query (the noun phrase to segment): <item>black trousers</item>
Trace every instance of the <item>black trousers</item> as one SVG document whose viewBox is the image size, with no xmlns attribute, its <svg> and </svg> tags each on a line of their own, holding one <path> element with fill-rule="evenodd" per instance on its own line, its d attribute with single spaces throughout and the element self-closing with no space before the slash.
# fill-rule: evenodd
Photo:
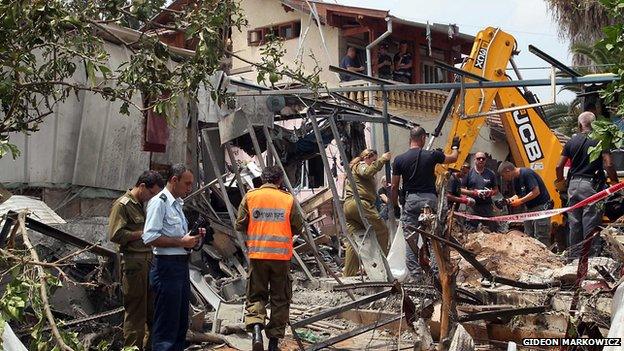
<svg viewBox="0 0 624 351">
<path fill-rule="evenodd" d="M 189 322 L 190 281 L 187 255 L 180 255 L 170 256 L 156 255 L 150 274 L 150 282 L 154 295 L 154 317 L 152 329 L 152 351 L 181 351 L 185 349 L 186 338 Z"/>
</svg>

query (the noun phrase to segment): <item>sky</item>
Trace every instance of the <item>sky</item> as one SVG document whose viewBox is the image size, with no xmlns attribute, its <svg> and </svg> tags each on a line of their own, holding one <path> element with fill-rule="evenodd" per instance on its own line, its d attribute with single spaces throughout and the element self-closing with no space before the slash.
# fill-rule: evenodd
<svg viewBox="0 0 624 351">
<path fill-rule="evenodd" d="M 459 27 L 461 33 L 475 35 L 480 30 L 488 26 L 499 27 L 516 38 L 520 52 L 514 59 L 524 79 L 549 78 L 549 69 L 533 70 L 521 70 L 528 67 L 544 67 L 550 65 L 528 51 L 528 45 L 532 44 L 564 63 L 570 65 L 572 60 L 568 50 L 568 41 L 559 37 L 556 24 L 553 20 L 546 1 L 538 0 L 431 0 L 324 0 L 328 2 L 336 2 L 343 5 L 347 5 L 386 10 L 390 10 L 390 14 L 400 18 L 421 22 L 448 24 L 456 23 Z M 544 102 L 552 99 L 549 87 L 534 87 L 530 89 Z M 562 92 L 557 95 L 557 101 L 571 101 L 575 96 L 568 92 Z M 510 75 L 515 79 L 515 74 Z"/>
</svg>

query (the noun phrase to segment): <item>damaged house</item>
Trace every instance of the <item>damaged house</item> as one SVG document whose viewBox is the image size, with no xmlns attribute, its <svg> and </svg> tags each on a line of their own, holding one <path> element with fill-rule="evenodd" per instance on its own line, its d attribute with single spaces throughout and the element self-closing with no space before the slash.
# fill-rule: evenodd
<svg viewBox="0 0 624 351">
<path fill-rule="evenodd" d="M 31 211 L 24 224 L 47 260 L 60 259 L 76 248 L 87 251 L 73 259 L 72 278 L 95 283 L 95 289 L 68 288 L 55 294 L 54 309 L 69 327 L 92 325 L 83 339 L 89 342 L 119 334 L 119 301 L 115 299 L 116 263 L 115 250 L 106 239 L 106 219 L 111 203 L 145 169 L 165 170 L 171 163 L 184 162 L 197 174 L 197 189 L 184 200 L 188 221 L 212 228 L 203 246 L 191 253 L 192 304 L 189 340 L 195 343 L 194 349 L 209 349 L 226 345 L 231 349 L 249 350 L 250 340 L 242 325 L 246 284 L 245 237 L 232 226 L 243 193 L 258 186 L 260 170 L 267 164 L 280 165 L 306 219 L 305 233 L 295 239 L 293 264 L 294 290 L 286 349 L 318 350 L 331 347 L 346 349 L 398 349 L 433 350 L 512 349 L 525 338 L 543 337 L 564 338 L 569 330 L 570 311 L 576 312 L 585 336 L 620 335 L 609 318 L 622 318 L 621 298 L 623 290 L 617 283 L 624 255 L 624 242 L 615 224 L 605 228 L 611 258 L 596 258 L 590 261 L 585 283 L 579 283 L 576 267 L 523 233 L 464 233 L 444 224 L 441 213 L 425 214 L 420 234 L 429 241 L 452 268 L 437 275 L 429 266 L 429 281 L 400 283 L 374 240 L 355 241 L 346 231 L 341 207 L 342 183 L 353 180 L 346 163 L 367 146 L 381 151 L 387 142 L 394 155 L 406 150 L 409 127 L 420 125 L 432 131 L 449 94 L 435 90 L 391 91 L 385 100 L 381 92 L 365 91 L 328 94 L 315 98 L 301 94 L 263 95 L 256 92 L 273 90 L 256 82 L 255 68 L 244 61 L 258 62 L 266 34 L 273 33 L 283 38 L 287 61 L 322 67 L 321 78 L 330 87 L 354 87 L 372 84 L 369 76 L 341 83 L 337 67 L 348 46 L 356 47 L 359 58 L 368 67 L 374 67 L 379 46 L 383 41 L 395 55 L 400 41 L 406 41 L 413 58 L 412 83 L 452 82 L 453 74 L 434 65 L 434 59 L 455 66 L 471 50 L 473 37 L 459 32 L 457 26 L 412 22 L 382 11 L 313 1 L 283 0 L 241 0 L 245 13 L 254 13 L 244 31 L 231 33 L 232 50 L 242 59 L 232 57 L 224 72 L 214 76 L 214 84 L 235 95 L 235 105 L 216 105 L 206 94 L 197 104 L 180 100 L 180 117 L 168 125 L 158 115 L 133 112 L 130 118 L 116 115 L 117 106 L 83 93 L 58 107 L 55 118 L 47 118 L 41 131 L 31 136 L 15 136 L 23 153 L 17 160 L 0 159 L 4 186 L 14 194 L 1 208 L 0 244 L 14 231 L 18 212 L 28 207 Z M 489 152 L 495 159 L 504 160 L 510 154 L 500 120 L 492 116 L 472 149 Z M 345 278 L 337 275 L 342 263 L 342 236 L 356 247 L 366 276 Z M 183 34 L 144 27 L 183 55 L 193 50 L 193 42 L 185 40 Z M 108 44 L 112 64 L 125 54 L 112 39 Z M 118 35 L 136 37 L 140 32 L 112 26 Z M 192 4 L 190 0 L 176 0 L 169 5 L 170 11 Z M 417 238 L 411 233 L 402 245 L 419 246 Z M 167 10 L 155 17 L 161 24 L 168 23 Z M 19 337 L 27 334 L 26 328 L 14 328 Z M 315 61 L 309 57 L 309 48 L 314 48 Z M 41 203 L 21 196 L 39 197 Z M 283 89 L 294 87 L 278 84 Z"/>
</svg>

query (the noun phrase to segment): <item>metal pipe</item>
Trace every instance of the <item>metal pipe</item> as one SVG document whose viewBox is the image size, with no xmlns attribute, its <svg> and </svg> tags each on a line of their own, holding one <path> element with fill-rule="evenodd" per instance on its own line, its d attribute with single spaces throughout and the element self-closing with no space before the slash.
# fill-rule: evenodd
<svg viewBox="0 0 624 351">
<path fill-rule="evenodd" d="M 372 76 L 372 48 L 376 46 L 388 36 L 392 33 L 393 29 L 392 22 L 392 17 L 386 17 L 387 25 L 387 30 L 376 39 L 372 42 L 366 46 L 367 66 L 367 72 L 369 76 Z"/>
<path fill-rule="evenodd" d="M 470 313 L 466 315 L 459 318 L 459 322 L 462 323 L 471 321 L 484 320 L 495 320 L 501 318 L 506 320 L 518 315 L 524 315 L 542 313 L 546 312 L 550 307 L 549 305 L 544 305 L 540 306 L 536 306 L 516 308 L 502 309 L 490 311 L 485 311 Z"/>
<path fill-rule="evenodd" d="M 383 104 L 382 115 L 384 119 L 383 121 L 382 128 L 384 140 L 384 152 L 386 153 L 390 151 L 389 138 L 389 132 L 390 116 L 388 112 L 388 92 L 384 91 L 382 94 Z M 394 234 L 397 226 L 394 211 L 390 209 L 390 203 L 386 204 L 387 208 L 388 221 L 387 226 L 389 226 L 389 240 L 388 245 L 393 242 L 394 238 Z M 382 186 L 388 190 L 389 190 L 386 184 L 389 184 L 391 180 L 391 165 L 388 161 L 385 166 L 385 178 L 386 180 Z M 387 247 L 381 249 L 389 249 Z"/>
<path fill-rule="evenodd" d="M 461 88 L 461 83 L 420 83 L 416 84 L 382 85 L 340 87 L 324 89 L 322 92 L 331 93 L 354 92 L 377 91 L 406 91 L 429 90 L 448 90 Z M 501 81 L 475 82 L 465 83 L 464 89 L 481 89 L 531 86 L 549 86 L 553 83 L 550 78 L 545 79 L 534 79 L 515 81 Z M 619 80 L 619 77 L 613 74 L 603 74 L 590 76 L 559 78 L 555 79 L 555 85 L 573 85 L 592 84 L 609 83 Z M 235 96 L 261 96 L 278 95 L 315 94 L 319 92 L 311 89 L 290 89 L 288 90 L 250 91 L 235 92 Z"/>
<path fill-rule="evenodd" d="M 224 201 L 226 206 L 227 212 L 233 227 L 235 226 L 236 220 L 235 209 L 231 202 L 227 193 L 227 189 L 221 175 L 222 174 L 217 161 L 216 156 L 207 135 L 207 131 L 203 130 L 202 135 L 210 160 L 212 164 L 213 170 L 217 178 Z M 249 263 L 249 258 L 247 254 L 247 248 L 242 234 L 238 231 L 234 230 L 235 232 L 239 247 L 240 247 L 248 263 Z"/>
<path fill-rule="evenodd" d="M 382 128 L 383 126 L 384 149 L 385 154 L 390 151 L 389 140 L 389 129 L 390 117 L 388 113 L 388 92 L 382 92 L 383 104 L 382 117 L 383 115 L 383 121 Z M 390 162 L 386 162 L 385 168 L 386 182 L 390 182 L 391 176 L 391 171 Z M 392 211 L 388 211 L 389 214 Z"/>
<path fill-rule="evenodd" d="M 355 308 L 361 305 L 373 302 L 389 296 L 395 292 L 391 289 L 388 289 L 381 292 L 371 295 L 367 296 L 355 301 L 349 302 L 339 306 L 333 307 L 329 309 L 307 318 L 291 323 L 291 328 L 295 329 L 298 328 L 304 327 L 309 324 L 337 315 L 341 313 Z"/>
<path fill-rule="evenodd" d="M 238 166 L 237 160 L 235 159 L 234 154 L 231 147 L 231 144 L 232 143 L 228 142 L 224 144 L 233 169 L 235 176 L 235 178 L 238 184 L 238 187 L 242 197 L 244 197 L 246 192 L 244 183 L 240 174 L 240 170 Z"/>
<path fill-rule="evenodd" d="M 448 71 L 457 75 L 472 79 L 478 81 L 490 81 L 484 77 L 480 76 L 468 71 L 466 71 L 460 68 L 457 68 L 442 61 L 434 59 L 434 65 L 435 65 Z"/>
<path fill-rule="evenodd" d="M 352 338 L 356 336 L 400 320 L 405 316 L 405 314 L 387 318 L 382 320 L 378 320 L 373 323 L 363 326 L 358 327 L 348 332 L 341 334 L 318 343 L 315 343 L 305 350 L 307 351 L 315 351 L 325 349 L 332 345 L 345 340 Z"/>
<path fill-rule="evenodd" d="M 564 73 L 572 77 L 579 77 L 582 75 L 573 69 L 541 50 L 531 44 L 529 46 L 529 51 L 558 69 Z"/>
<path fill-rule="evenodd" d="M 319 254 L 310 228 L 308 223 L 305 219 L 305 213 L 300 203 L 295 194 L 294 189 L 290 181 L 287 173 L 276 150 L 267 127 L 263 125 L 262 129 L 267 142 L 267 153 L 272 154 L 275 161 L 278 166 L 282 171 L 284 177 L 283 179 L 284 183 L 294 198 L 294 204 L 297 209 L 304 218 L 304 228 L 306 233 L 304 237 L 310 246 L 318 263 L 318 267 L 320 272 L 323 277 L 327 277 L 327 270 L 335 278 L 340 285 L 342 285 L 341 281 L 337 278 L 335 276 L 332 271 L 327 268 L 322 258 Z"/>
<path fill-rule="evenodd" d="M 340 196 L 338 192 L 336 184 L 332 179 L 332 174 L 325 147 L 321 138 L 321 133 L 316 116 L 309 109 L 308 114 L 309 119 L 314 130 L 314 134 L 319 148 L 319 153 L 321 157 L 326 175 L 329 179 L 328 183 L 332 194 L 332 199 L 340 227 L 344 236 L 353 247 L 357 255 L 358 250 L 356 249 L 359 247 L 347 229 L 346 218 L 343 207 L 340 202 Z"/>
<path fill-rule="evenodd" d="M 247 120 L 248 132 L 252 141 L 253 146 L 256 153 L 256 157 L 261 168 L 263 169 L 266 167 L 262 154 L 254 127 L 251 121 L 247 115 L 245 113 L 245 116 Z"/>
<path fill-rule="evenodd" d="M 455 88 L 449 92 L 444 105 L 439 115 L 438 124 L 435 129 L 429 140 L 428 144 L 426 148 L 427 150 L 431 150 L 434 142 L 436 138 L 440 135 L 444 125 L 447 119 L 451 112 L 456 100 L 457 96 L 459 93 Z"/>
<path fill-rule="evenodd" d="M 538 102 L 530 104 L 518 106 L 515 106 L 507 108 L 478 113 L 470 115 L 463 115 L 463 118 L 467 119 L 481 117 L 491 115 L 498 115 L 502 113 L 513 112 L 513 111 L 529 109 L 534 109 L 539 107 L 551 105 L 556 103 L 557 90 L 556 87 L 556 73 L 555 68 L 556 67 L 552 66 L 550 79 L 551 83 L 551 95 L 552 93 L 551 101 L 545 102 Z M 462 98 L 465 96 L 462 94 Z"/>
</svg>

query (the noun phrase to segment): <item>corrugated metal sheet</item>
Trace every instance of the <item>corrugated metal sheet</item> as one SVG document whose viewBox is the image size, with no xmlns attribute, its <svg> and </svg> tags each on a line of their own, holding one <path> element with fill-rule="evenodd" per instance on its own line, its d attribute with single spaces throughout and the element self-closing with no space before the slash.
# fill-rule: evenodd
<svg viewBox="0 0 624 351">
<path fill-rule="evenodd" d="M 48 206 L 42 201 L 34 198 L 18 195 L 13 195 L 5 202 L 0 205 L 0 217 L 10 211 L 19 212 L 28 209 L 30 217 L 46 224 L 63 224 L 67 222 L 57 214 Z"/>
<path fill-rule="evenodd" d="M 0 181 L 5 182 L 38 183 L 68 183 L 72 181 L 76 152 L 76 141 L 79 133 L 81 112 L 84 99 L 84 92 L 79 92 L 78 96 L 70 95 L 64 103 L 56 105 L 54 114 L 46 117 L 41 125 L 39 131 L 31 135 L 16 133 L 10 134 L 11 142 L 18 146 L 21 151 L 21 156 L 15 160 L 8 156 L 0 159 Z M 82 65 L 78 64 L 75 77 L 84 76 L 84 70 Z"/>
<path fill-rule="evenodd" d="M 71 184 L 119 190 L 124 190 L 133 184 L 143 170 L 148 169 L 150 164 L 150 153 L 142 151 L 143 116 L 141 112 L 131 108 L 130 116 L 120 115 L 119 110 L 121 102 L 109 102 L 90 92 L 80 92 L 77 99 L 73 94 L 66 102 L 58 105 L 53 116 L 48 116 L 43 122 L 39 131 L 29 136 L 18 134 L 11 135 L 11 141 L 21 149 L 22 155 L 14 161 L 11 157 L 0 158 L 0 181 L 10 183 L 48 184 L 52 183 Z M 186 103 L 180 101 L 180 116 L 171 132 L 166 154 L 154 153 L 152 157 L 155 163 L 169 164 L 186 161 L 187 120 L 188 122 Z M 127 61 L 129 54 L 124 47 L 107 42 L 105 46 L 110 55 L 109 65 L 113 70 L 122 62 Z M 75 78 L 85 84 L 85 75 L 83 66 L 79 65 Z M 140 95 L 136 94 L 135 104 L 141 105 Z"/>
</svg>

